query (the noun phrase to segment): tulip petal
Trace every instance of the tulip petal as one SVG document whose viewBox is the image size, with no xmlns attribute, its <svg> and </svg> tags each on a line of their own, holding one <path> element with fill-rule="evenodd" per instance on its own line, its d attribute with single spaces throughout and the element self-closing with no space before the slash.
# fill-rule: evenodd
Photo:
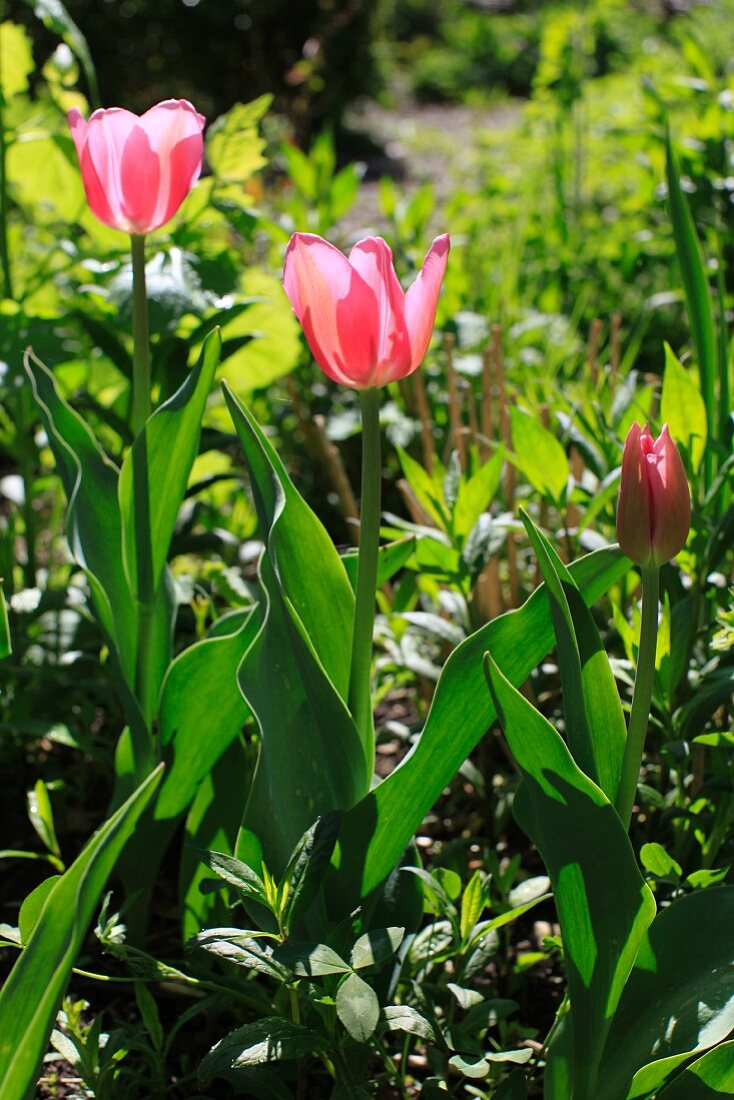
<svg viewBox="0 0 734 1100">
<path fill-rule="evenodd" d="M 676 556 L 685 545 L 690 527 L 691 513 L 690 493 L 684 467 L 678 450 L 670 435 L 666 424 L 654 444 L 653 453 L 647 456 L 647 469 L 650 493 L 651 539 L 653 557 L 656 564 L 660 565 Z"/>
<path fill-rule="evenodd" d="M 377 301 L 379 316 L 379 332 L 377 344 L 375 385 L 382 385 L 405 375 L 411 368 L 411 346 L 405 319 L 405 295 L 394 271 L 392 252 L 384 239 L 371 237 L 359 241 L 352 249 L 349 255 L 349 263 L 362 277 L 373 292 Z"/>
<path fill-rule="evenodd" d="M 283 284 L 292 306 L 302 325 L 311 350 L 320 367 L 335 381 L 357 388 L 366 388 L 372 385 L 379 337 L 379 317 L 377 299 L 372 290 L 340 251 L 314 234 L 296 233 L 292 238 L 286 251 Z"/>
<path fill-rule="evenodd" d="M 152 149 L 159 157 L 160 179 L 156 204 L 150 228 L 156 228 L 169 220 L 176 212 L 200 174 L 203 151 L 203 139 L 202 132 L 205 120 L 187 100 L 167 100 L 153 107 L 141 117 L 139 125 L 145 131 Z"/>
<path fill-rule="evenodd" d="M 137 116 L 119 107 L 95 111 L 89 119 L 81 164 L 83 178 L 90 206 L 97 217 L 106 224 L 128 232 L 133 231 L 124 209 L 123 192 L 120 172 L 125 145 L 138 121 Z"/>
<path fill-rule="evenodd" d="M 135 125 L 125 144 L 120 169 L 120 176 L 123 208 L 132 232 L 143 234 L 155 228 L 154 219 L 160 184 L 160 160 L 152 149 L 147 135 L 140 125 Z"/>
<path fill-rule="evenodd" d="M 445 274 L 450 247 L 449 234 L 443 234 L 434 240 L 426 256 L 420 273 L 406 293 L 405 304 L 405 318 L 410 338 L 411 352 L 411 370 L 415 370 L 420 364 L 425 356 L 432 334 L 440 289 Z"/>
<path fill-rule="evenodd" d="M 639 424 L 634 423 L 628 432 L 623 452 L 620 491 L 617 509 L 617 535 L 621 550 L 636 563 L 648 564 L 651 559 L 650 493 L 646 467 L 646 460 L 641 442 L 641 430 Z"/>
</svg>

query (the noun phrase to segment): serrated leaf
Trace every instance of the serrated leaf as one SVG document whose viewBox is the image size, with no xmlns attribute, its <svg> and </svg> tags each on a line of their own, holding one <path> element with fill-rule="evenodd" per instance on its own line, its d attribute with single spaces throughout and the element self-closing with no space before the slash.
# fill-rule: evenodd
<svg viewBox="0 0 734 1100">
<path fill-rule="evenodd" d="M 226 114 L 215 120 L 208 131 L 206 149 L 207 160 L 214 175 L 223 182 L 244 184 L 253 174 L 267 163 L 263 153 L 266 141 L 258 134 L 257 124 L 268 109 L 273 98 L 269 95 L 263 95 L 247 104 L 235 103 Z"/>
<path fill-rule="evenodd" d="M 336 998 L 336 1008 L 338 1017 L 355 1042 L 366 1043 L 374 1032 L 379 1022 L 380 1010 L 378 999 L 373 989 L 361 978 L 355 974 L 351 974 L 340 984 Z"/>
</svg>

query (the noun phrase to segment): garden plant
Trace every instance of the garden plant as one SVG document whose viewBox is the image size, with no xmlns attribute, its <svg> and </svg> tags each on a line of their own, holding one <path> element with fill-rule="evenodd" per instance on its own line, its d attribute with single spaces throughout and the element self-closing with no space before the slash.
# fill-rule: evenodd
<svg viewBox="0 0 734 1100">
<path fill-rule="evenodd" d="M 651 133 L 637 172 L 644 201 L 633 209 L 599 159 L 600 192 L 590 199 L 573 170 L 588 154 L 583 118 L 608 76 L 600 43 L 631 52 L 613 0 L 597 0 L 586 10 L 563 4 L 542 20 L 525 121 L 527 163 L 546 174 L 517 184 L 483 171 L 493 141 L 478 157 L 479 184 L 459 180 L 444 204 L 427 185 L 405 196 L 390 179 L 378 185 L 383 231 L 355 234 L 343 222 L 360 195 L 360 169 L 338 163 L 333 134 L 325 130 L 306 151 L 279 141 L 267 95 L 208 121 L 187 98 L 167 98 L 142 112 L 98 106 L 97 77 L 84 35 L 61 5 L 29 5 L 58 44 L 39 72 L 24 23 L 0 23 L 0 447 L 0 738 L 8 807 L 0 1001 L 0 1098 L 258 1098 L 483 1097 L 501 1100 L 703 1100 L 734 1095 L 734 482 L 729 201 L 718 152 L 730 157 L 731 73 L 709 60 L 704 149 L 678 143 L 688 104 L 669 101 L 664 65 L 646 83 Z M 465 12 L 435 45 L 442 57 L 487 57 Z M 418 89 L 430 86 L 432 54 L 416 47 Z M 636 232 L 605 235 L 616 202 Z M 686 57 L 706 68 L 692 35 Z"/>
</svg>

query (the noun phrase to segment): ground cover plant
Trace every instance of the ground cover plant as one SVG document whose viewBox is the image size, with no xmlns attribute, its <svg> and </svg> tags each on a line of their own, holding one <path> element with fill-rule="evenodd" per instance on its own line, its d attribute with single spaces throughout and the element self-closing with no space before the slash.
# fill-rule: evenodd
<svg viewBox="0 0 734 1100">
<path fill-rule="evenodd" d="M 670 1100 L 734 1095 L 733 481 L 728 72 L 714 12 L 664 23 L 646 11 L 644 50 L 625 30 L 623 4 L 601 1 L 485 25 L 474 8 L 395 55 L 426 95 L 433 51 L 466 64 L 500 64 L 524 19 L 533 34 L 516 57 L 530 98 L 503 154 L 493 133 L 456 170 L 450 197 L 382 180 L 373 212 L 386 234 L 350 231 L 362 170 L 340 162 L 329 130 L 303 150 L 286 141 L 267 95 L 207 120 L 187 98 L 166 98 L 139 113 L 99 105 L 93 57 L 80 28 L 61 6 L 29 5 L 55 43 L 41 64 L 25 20 L 0 24 L 1 397 L 0 718 L 4 800 L 0 1096 L 5 1097 L 491 1097 L 500 1100 Z M 436 12 L 402 3 L 384 18 L 436 22 Z M 614 158 L 634 149 L 635 166 L 614 175 Z M 671 58 L 694 79 L 672 80 Z M 645 126 L 629 119 L 646 102 Z"/>
</svg>

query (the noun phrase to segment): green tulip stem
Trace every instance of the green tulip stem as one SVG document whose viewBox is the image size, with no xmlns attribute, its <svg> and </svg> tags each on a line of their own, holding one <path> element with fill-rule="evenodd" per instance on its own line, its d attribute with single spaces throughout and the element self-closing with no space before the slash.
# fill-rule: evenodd
<svg viewBox="0 0 734 1100">
<path fill-rule="evenodd" d="M 156 587 L 153 575 L 148 470 L 147 435 L 144 429 L 151 412 L 151 388 L 148 310 L 145 268 L 145 235 L 133 234 L 131 238 L 132 249 L 133 303 L 133 371 L 132 426 L 135 443 L 133 450 L 133 479 L 135 503 L 135 537 L 137 552 L 137 600 L 138 617 L 136 675 L 136 692 L 148 734 L 151 738 L 157 703 L 153 673 L 152 652 L 154 641 Z"/>
<path fill-rule="evenodd" d="M 151 387 L 148 312 L 145 267 L 145 235 L 131 234 L 132 254 L 133 358 L 132 423 L 133 436 L 138 436 L 150 414 L 151 408 Z"/>
<path fill-rule="evenodd" d="M 641 623 L 636 676 L 621 775 L 616 801 L 616 808 L 625 828 L 629 828 L 648 726 L 654 679 L 658 628 L 659 588 L 659 566 L 642 567 L 642 600 Z"/>
<path fill-rule="evenodd" d="M 370 389 L 360 392 L 363 434 L 359 551 L 355 613 L 353 631 L 349 691 L 349 706 L 369 760 L 374 741 L 371 690 L 371 671 L 380 523 L 381 463 L 379 411 L 380 407 L 379 390 Z"/>
</svg>

